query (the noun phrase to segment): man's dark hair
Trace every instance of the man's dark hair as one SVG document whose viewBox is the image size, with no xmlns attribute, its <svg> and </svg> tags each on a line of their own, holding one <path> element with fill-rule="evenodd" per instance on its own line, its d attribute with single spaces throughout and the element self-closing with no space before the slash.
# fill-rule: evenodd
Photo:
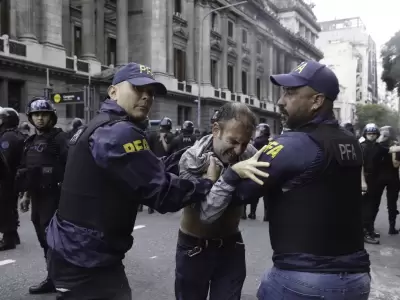
<svg viewBox="0 0 400 300">
<path fill-rule="evenodd" d="M 223 131 L 225 123 L 233 119 L 240 122 L 246 126 L 248 130 L 253 131 L 256 127 L 256 123 L 257 123 L 255 114 L 251 111 L 247 105 L 242 103 L 227 103 L 218 109 L 214 114 L 213 119 L 219 124 L 222 131 Z"/>
</svg>

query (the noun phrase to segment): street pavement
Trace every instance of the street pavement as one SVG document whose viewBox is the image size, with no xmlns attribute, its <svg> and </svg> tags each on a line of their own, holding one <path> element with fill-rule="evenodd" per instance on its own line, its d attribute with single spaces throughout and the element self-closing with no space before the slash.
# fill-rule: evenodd
<svg viewBox="0 0 400 300">
<path fill-rule="evenodd" d="M 138 215 L 134 232 L 135 242 L 133 248 L 128 252 L 125 260 L 126 270 L 132 289 L 134 300 L 148 300 L 152 299 L 174 300 L 174 290 L 175 250 L 180 217 L 180 213 L 162 215 L 158 214 L 148 215 L 146 210 Z M 27 293 L 28 287 L 41 281 L 46 276 L 43 253 L 36 239 L 33 227 L 30 222 L 29 213 L 21 215 L 21 225 L 20 229 L 21 245 L 15 250 L 0 253 L 0 300 L 42 300 L 55 299 L 55 295 L 48 295 L 32 296 Z M 369 299 L 378 300 L 400 300 L 400 236 L 391 237 L 387 235 L 388 226 L 386 208 L 382 205 L 377 224 L 377 230 L 382 233 L 381 245 L 366 245 L 372 259 L 373 290 Z M 256 300 L 255 295 L 260 281 L 260 277 L 267 268 L 271 266 L 271 248 L 269 242 L 268 223 L 262 222 L 262 215 L 261 206 L 259 204 L 257 220 L 246 220 L 241 222 L 241 227 L 246 245 L 247 257 L 247 276 L 243 291 L 242 300 Z"/>
</svg>

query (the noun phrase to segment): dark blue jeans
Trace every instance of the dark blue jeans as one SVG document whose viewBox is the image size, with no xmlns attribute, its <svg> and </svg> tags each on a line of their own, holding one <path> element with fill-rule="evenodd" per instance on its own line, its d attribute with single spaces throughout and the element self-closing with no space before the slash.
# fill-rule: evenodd
<svg viewBox="0 0 400 300">
<path fill-rule="evenodd" d="M 179 235 L 176 256 L 176 265 L 175 294 L 177 300 L 205 300 L 210 295 L 210 300 L 239 300 L 246 275 L 245 250 L 241 234 L 238 233 L 225 239 L 205 240 L 201 240 L 187 235 L 180 232 Z"/>
<path fill-rule="evenodd" d="M 371 279 L 368 273 L 346 274 L 348 273 L 338 274 L 312 273 L 280 270 L 276 268 L 273 268 L 264 274 L 262 281 L 258 290 L 257 296 L 259 300 L 315 300 L 319 299 L 332 300 L 367 300 L 369 296 L 370 290 Z"/>
</svg>

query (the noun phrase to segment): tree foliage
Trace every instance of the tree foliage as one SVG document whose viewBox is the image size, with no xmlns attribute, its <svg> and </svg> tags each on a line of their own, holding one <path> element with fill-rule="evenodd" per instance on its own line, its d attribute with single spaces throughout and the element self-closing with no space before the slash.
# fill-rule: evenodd
<svg viewBox="0 0 400 300">
<path fill-rule="evenodd" d="M 383 70 L 381 78 L 385 82 L 388 91 L 392 91 L 396 88 L 398 88 L 398 92 L 400 96 L 400 31 L 398 31 L 384 46 L 382 49 L 381 54 Z"/>
<path fill-rule="evenodd" d="M 386 126 L 391 126 L 399 133 L 399 116 L 397 112 L 393 111 L 382 105 L 374 104 L 366 104 L 364 105 L 360 104 L 356 106 L 357 128 L 361 130 L 365 127 L 366 124 L 371 123 L 376 123 L 379 127 Z"/>
</svg>

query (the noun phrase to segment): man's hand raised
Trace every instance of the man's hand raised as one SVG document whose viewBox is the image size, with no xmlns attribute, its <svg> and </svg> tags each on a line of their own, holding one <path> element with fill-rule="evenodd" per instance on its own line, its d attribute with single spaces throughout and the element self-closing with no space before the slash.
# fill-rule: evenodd
<svg viewBox="0 0 400 300">
<path fill-rule="evenodd" d="M 261 155 L 265 149 L 266 147 L 265 145 L 263 148 L 258 151 L 257 152 L 254 156 L 249 159 L 242 161 L 237 163 L 231 167 L 233 171 L 235 171 L 242 179 L 248 178 L 260 185 L 264 185 L 263 181 L 256 177 L 258 176 L 266 178 L 270 175 L 269 174 L 258 169 L 256 168 L 265 168 L 270 166 L 271 165 L 267 162 L 259 162 L 258 160 Z"/>
</svg>

